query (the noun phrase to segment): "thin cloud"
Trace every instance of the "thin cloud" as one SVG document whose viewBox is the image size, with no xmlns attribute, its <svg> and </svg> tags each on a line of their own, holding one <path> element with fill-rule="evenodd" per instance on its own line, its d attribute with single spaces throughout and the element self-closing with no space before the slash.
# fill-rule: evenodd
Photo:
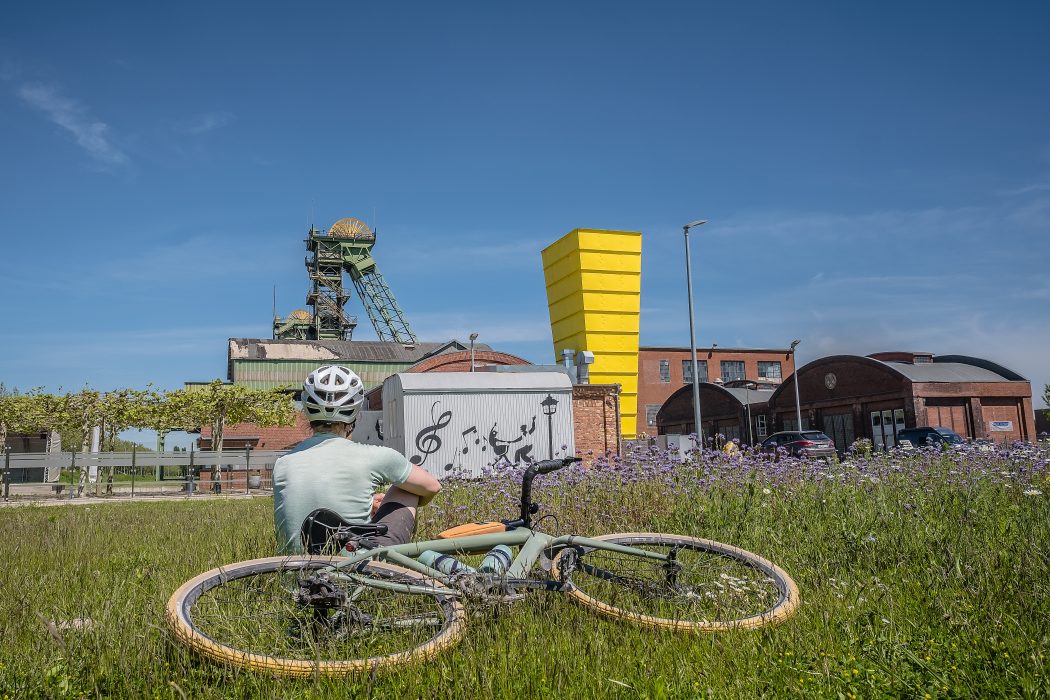
<svg viewBox="0 0 1050 700">
<path fill-rule="evenodd" d="M 176 126 L 175 130 L 182 133 L 193 135 L 198 135 L 213 131 L 227 126 L 231 124 L 236 120 L 236 116 L 230 112 L 222 111 L 216 111 L 203 114 L 196 117 L 184 124 Z"/>
<path fill-rule="evenodd" d="M 998 195 L 1008 197 L 1029 194 L 1037 192 L 1050 191 L 1050 183 L 1044 183 L 1037 183 L 1013 189 L 1003 190 L 997 193 Z"/>
<path fill-rule="evenodd" d="M 56 87 L 42 84 L 24 84 L 17 89 L 18 96 L 29 106 L 40 111 L 52 122 L 72 134 L 78 145 L 96 161 L 106 166 L 122 166 L 130 164 L 129 158 L 110 138 L 108 125 L 91 117 L 86 107 L 75 99 L 64 97 Z"/>
</svg>

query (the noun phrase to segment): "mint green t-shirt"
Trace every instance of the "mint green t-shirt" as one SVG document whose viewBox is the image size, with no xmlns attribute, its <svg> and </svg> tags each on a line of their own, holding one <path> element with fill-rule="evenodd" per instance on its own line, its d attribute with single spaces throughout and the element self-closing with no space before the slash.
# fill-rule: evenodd
<svg viewBox="0 0 1050 700">
<path fill-rule="evenodd" d="M 405 483 L 413 467 L 401 454 L 387 447 L 360 444 L 334 435 L 320 434 L 306 439 L 276 461 L 273 472 L 274 518 L 279 553 L 303 553 L 300 537 L 300 528 L 307 515 L 318 507 L 331 509 L 347 520 L 365 522 L 369 519 L 373 495 L 384 485 Z"/>
</svg>

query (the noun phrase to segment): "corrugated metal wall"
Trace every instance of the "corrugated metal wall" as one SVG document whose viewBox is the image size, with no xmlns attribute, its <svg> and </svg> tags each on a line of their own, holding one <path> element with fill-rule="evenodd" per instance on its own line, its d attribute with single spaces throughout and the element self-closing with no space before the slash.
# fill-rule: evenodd
<svg viewBox="0 0 1050 700">
<path fill-rule="evenodd" d="M 486 467 L 506 468 L 512 465 L 575 454 L 572 409 L 572 387 L 565 389 L 531 391 L 460 393 L 423 392 L 401 395 L 384 391 L 384 426 L 387 445 L 405 454 L 411 461 L 439 478 L 450 475 L 463 476 L 479 476 Z"/>
<path fill-rule="evenodd" d="M 291 360 L 233 360 L 233 368 L 232 381 L 236 384 L 258 389 L 281 388 L 300 388 L 302 383 L 310 372 L 325 363 L 314 360 L 307 361 Z M 368 390 L 380 384 L 388 377 L 409 367 L 410 363 L 385 363 L 341 362 L 360 376 Z"/>
<path fill-rule="evenodd" d="M 369 411 L 365 410 L 360 412 L 358 415 L 352 438 L 354 442 L 365 444 L 382 446 L 385 445 L 382 425 L 383 411 Z"/>
</svg>

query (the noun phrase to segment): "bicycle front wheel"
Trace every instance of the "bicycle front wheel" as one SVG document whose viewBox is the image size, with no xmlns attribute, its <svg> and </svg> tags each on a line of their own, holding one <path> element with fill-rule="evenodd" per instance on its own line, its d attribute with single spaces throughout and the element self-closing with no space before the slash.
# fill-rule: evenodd
<svg viewBox="0 0 1050 700">
<path fill-rule="evenodd" d="M 566 582 L 565 591 L 573 600 L 606 616 L 645 626 L 684 632 L 704 632 L 753 628 L 782 622 L 794 613 L 799 603 L 798 587 L 787 573 L 771 562 L 745 550 L 706 539 L 658 533 L 620 533 L 589 538 L 662 554 L 668 559 L 660 559 L 590 547 L 567 547 L 558 552 L 553 561 L 553 575 Z"/>
<path fill-rule="evenodd" d="M 286 676 L 345 675 L 429 658 L 461 639 L 466 616 L 459 600 L 443 594 L 448 588 L 415 572 L 383 562 L 368 561 L 354 567 L 354 572 L 383 582 L 406 583 L 432 588 L 433 593 L 404 593 L 361 584 L 328 569 L 345 558 L 302 556 L 255 559 L 211 570 L 191 579 L 176 591 L 167 604 L 166 619 L 178 641 L 206 657 L 224 664 Z M 305 601 L 302 586 L 312 584 L 314 595 Z"/>
</svg>

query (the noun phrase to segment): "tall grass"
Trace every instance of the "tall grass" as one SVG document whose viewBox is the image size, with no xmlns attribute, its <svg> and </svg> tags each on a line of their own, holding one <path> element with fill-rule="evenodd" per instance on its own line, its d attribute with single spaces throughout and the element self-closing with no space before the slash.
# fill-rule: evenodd
<svg viewBox="0 0 1050 700">
<path fill-rule="evenodd" d="M 680 464 L 664 453 L 642 453 L 547 477 L 535 494 L 551 517 L 541 523 L 550 532 L 666 531 L 702 536 L 742 546 L 777 562 L 797 580 L 804 601 L 797 616 L 778 628 L 692 637 L 649 631 L 595 617 L 556 595 L 539 593 L 511 607 L 478 612 L 463 643 L 433 661 L 364 678 L 290 681 L 213 665 L 176 646 L 163 625 L 163 605 L 174 589 L 191 576 L 220 564 L 274 553 L 270 499 L 9 508 L 0 512 L 0 697 L 370 697 L 411 698 L 520 697 L 1036 697 L 1050 695 L 1045 655 L 1050 652 L 1050 490 L 1047 449 L 1020 447 L 991 453 L 968 451 L 895 453 L 833 465 L 787 460 L 774 463 L 748 455 L 733 459 L 712 454 Z M 503 474 L 479 482 L 450 484 L 434 507 L 423 510 L 420 537 L 466 520 L 515 516 L 515 474 Z"/>
</svg>

